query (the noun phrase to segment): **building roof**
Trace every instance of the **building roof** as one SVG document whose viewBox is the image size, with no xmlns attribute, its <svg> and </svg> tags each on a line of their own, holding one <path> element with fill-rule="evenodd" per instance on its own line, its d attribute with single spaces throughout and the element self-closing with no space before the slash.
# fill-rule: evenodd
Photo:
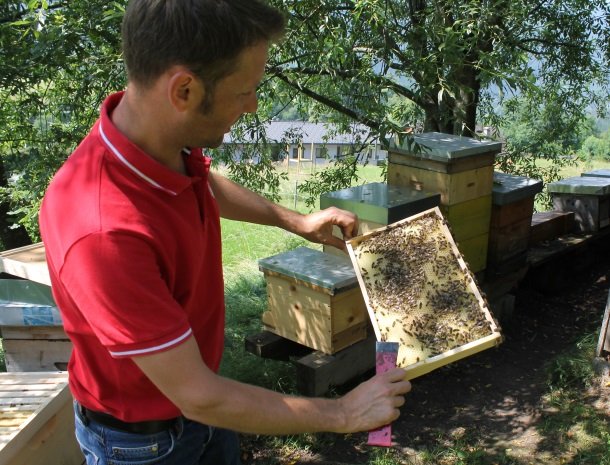
<svg viewBox="0 0 610 465">
<path fill-rule="evenodd" d="M 317 123 L 297 121 L 273 121 L 265 124 L 266 137 L 271 141 L 279 142 L 283 139 L 288 141 L 300 139 L 303 144 L 353 144 L 366 139 L 370 131 L 369 127 L 359 124 L 352 124 L 352 134 L 335 134 L 334 126 L 330 123 Z M 225 143 L 232 143 L 233 140 L 230 132 L 225 138 Z M 247 134 L 246 141 L 252 140 Z"/>
</svg>

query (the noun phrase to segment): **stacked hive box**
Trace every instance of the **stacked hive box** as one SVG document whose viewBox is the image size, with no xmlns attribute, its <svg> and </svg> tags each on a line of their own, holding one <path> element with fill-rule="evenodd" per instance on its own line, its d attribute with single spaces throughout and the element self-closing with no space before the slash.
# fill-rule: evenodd
<svg viewBox="0 0 610 465">
<path fill-rule="evenodd" d="M 0 254 L 0 272 L 13 279 L 0 280 L 0 330 L 2 334 L 6 360 L 7 371 L 13 372 L 34 371 L 65 370 L 71 354 L 72 346 L 63 329 L 61 318 L 51 295 L 50 282 L 43 243 L 39 243 L 6 251 Z"/>
<path fill-rule="evenodd" d="M 591 176 L 574 177 L 551 183 L 547 187 L 548 192 L 552 195 L 554 209 L 573 212 L 577 228 L 581 232 L 595 232 L 610 224 L 610 177 Z"/>
<path fill-rule="evenodd" d="M 267 285 L 268 309 L 261 318 L 266 330 L 283 337 L 327 354 L 333 354 L 357 342 L 366 338 L 369 321 L 365 304 L 352 266 L 347 256 L 340 257 L 304 247 L 300 247 L 291 251 L 272 256 L 259 261 L 259 268 L 264 273 Z"/>
<path fill-rule="evenodd" d="M 494 182 L 492 194 L 492 207 L 490 227 L 490 234 L 488 252 L 488 265 L 499 269 L 509 263 L 525 261 L 528 246 L 534 206 L 535 195 L 543 189 L 543 182 L 525 177 L 496 172 L 494 176 Z"/>
<path fill-rule="evenodd" d="M 407 186 L 429 192 L 440 192 L 441 210 L 450 225 L 453 237 L 470 268 L 474 272 L 482 271 L 486 266 L 492 203 L 493 167 L 496 154 L 501 151 L 501 143 L 485 141 L 439 133 L 424 133 L 413 137 L 415 144 L 393 142 L 389 149 L 388 184 Z"/>
<path fill-rule="evenodd" d="M 406 186 L 395 186 L 376 182 L 323 194 L 320 199 L 320 208 L 324 209 L 333 206 L 350 211 L 358 215 L 359 223 L 358 235 L 360 235 L 403 219 L 434 207 L 440 205 L 440 193 L 428 193 Z M 345 256 L 346 254 L 331 246 L 324 246 L 324 252 Z M 336 231 L 336 235 L 341 236 Z"/>
</svg>

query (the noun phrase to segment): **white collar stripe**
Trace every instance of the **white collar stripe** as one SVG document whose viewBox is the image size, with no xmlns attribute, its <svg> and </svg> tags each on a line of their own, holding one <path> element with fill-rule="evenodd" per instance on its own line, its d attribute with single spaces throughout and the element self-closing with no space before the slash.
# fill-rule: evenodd
<svg viewBox="0 0 610 465">
<path fill-rule="evenodd" d="M 177 193 L 164 187 L 143 173 L 128 161 L 110 141 L 105 134 L 102 125 L 100 121 L 100 134 L 103 140 L 108 147 L 121 162 L 141 178 L 143 179 L 155 187 L 173 195 L 177 195 Z"/>
<path fill-rule="evenodd" d="M 116 357 L 127 356 L 142 355 L 154 352 L 176 345 L 188 337 L 192 334 L 192 330 L 190 327 L 187 332 L 175 339 L 164 344 L 156 346 L 143 349 L 117 352 L 113 351 L 109 351 L 111 355 Z"/>
</svg>

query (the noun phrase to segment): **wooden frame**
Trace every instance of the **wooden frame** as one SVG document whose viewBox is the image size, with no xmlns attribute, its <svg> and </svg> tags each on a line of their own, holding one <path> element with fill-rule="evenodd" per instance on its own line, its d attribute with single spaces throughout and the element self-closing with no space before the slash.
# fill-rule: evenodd
<svg viewBox="0 0 610 465">
<path fill-rule="evenodd" d="M 354 267 L 377 340 L 401 342 L 397 365 L 406 369 L 408 380 L 420 376 L 442 366 L 500 344 L 502 338 L 499 329 L 448 229 L 438 207 L 437 207 L 347 241 L 347 248 Z M 383 246 L 391 240 L 392 253 L 384 257 Z M 416 243 L 421 256 L 416 255 L 416 249 L 408 249 L 411 243 Z M 412 285 L 404 285 L 409 279 Z"/>
<path fill-rule="evenodd" d="M 67 372 L 22 372 L 20 373 L 0 373 L 0 404 L 2 408 L 0 412 L 0 465 L 45 465 L 49 464 L 78 465 L 85 463 L 74 434 L 74 416 L 71 395 L 67 384 L 68 376 Z"/>
</svg>

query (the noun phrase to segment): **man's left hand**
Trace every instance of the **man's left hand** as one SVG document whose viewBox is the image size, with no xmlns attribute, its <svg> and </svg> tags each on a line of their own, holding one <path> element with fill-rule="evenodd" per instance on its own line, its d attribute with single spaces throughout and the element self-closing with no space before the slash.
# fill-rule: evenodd
<svg viewBox="0 0 610 465">
<path fill-rule="evenodd" d="M 345 241 L 350 239 L 357 235 L 358 229 L 358 218 L 354 213 L 336 208 L 337 207 L 331 207 L 326 209 L 303 216 L 296 232 L 303 237 L 311 241 L 327 245 L 331 245 L 342 250 L 346 250 Z M 333 235 L 333 226 L 337 225 L 340 228 L 343 238 Z"/>
</svg>

